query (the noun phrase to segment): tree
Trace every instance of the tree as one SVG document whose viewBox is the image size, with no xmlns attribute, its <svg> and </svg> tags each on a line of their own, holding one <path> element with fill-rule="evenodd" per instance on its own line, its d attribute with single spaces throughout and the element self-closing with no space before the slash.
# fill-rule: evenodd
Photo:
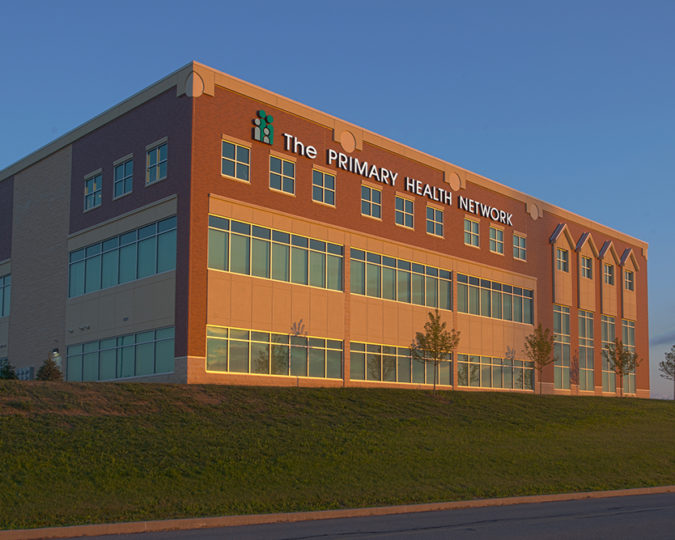
<svg viewBox="0 0 675 540">
<path fill-rule="evenodd" d="M 553 353 L 554 347 L 554 336 L 552 331 L 548 328 L 544 329 L 540 323 L 535 329 L 533 333 L 525 337 L 525 352 L 528 358 L 533 362 L 538 373 L 539 384 L 540 388 L 540 394 L 542 394 L 542 372 L 544 367 L 554 361 L 554 357 Z"/>
<path fill-rule="evenodd" d="M 623 396 L 623 381 L 624 375 L 634 372 L 641 362 L 637 355 L 632 348 L 624 345 L 617 337 L 613 342 L 606 346 L 602 353 L 619 379 L 620 396 Z"/>
<path fill-rule="evenodd" d="M 673 399 L 675 399 L 675 345 L 672 345 L 670 352 L 665 352 L 665 360 L 660 362 L 658 367 L 661 377 L 673 381 L 674 385 L 674 394 Z"/>
<path fill-rule="evenodd" d="M 10 380 L 14 380 L 18 379 L 15 370 L 14 366 L 8 361 L 10 360 L 6 359 L 0 359 L 0 379 Z"/>
<path fill-rule="evenodd" d="M 441 362 L 451 361 L 451 356 L 458 346 L 460 338 L 460 332 L 454 329 L 446 330 L 446 323 L 441 321 L 441 316 L 437 308 L 434 312 L 428 312 L 429 319 L 424 326 L 424 332 L 416 332 L 415 338 L 410 346 L 411 355 L 414 359 L 426 362 L 431 361 L 434 365 L 434 383 L 433 390 L 435 395 L 436 388 L 438 368 Z"/>
<path fill-rule="evenodd" d="M 45 361 L 38 371 L 36 377 L 37 380 L 48 381 L 63 381 L 63 374 L 61 370 L 54 360 L 49 356 Z"/>
</svg>

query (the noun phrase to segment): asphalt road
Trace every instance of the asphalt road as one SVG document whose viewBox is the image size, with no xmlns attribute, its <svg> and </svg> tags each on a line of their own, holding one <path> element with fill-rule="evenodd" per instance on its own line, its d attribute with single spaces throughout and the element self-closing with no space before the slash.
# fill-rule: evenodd
<svg viewBox="0 0 675 540">
<path fill-rule="evenodd" d="M 675 493 L 660 494 L 519 505 L 404 514 L 383 516 L 338 519 L 181 531 L 90 537 L 104 539 L 147 540 L 240 539 L 244 540 L 379 539 L 473 539 L 575 539 L 602 539 L 675 540 Z"/>
</svg>

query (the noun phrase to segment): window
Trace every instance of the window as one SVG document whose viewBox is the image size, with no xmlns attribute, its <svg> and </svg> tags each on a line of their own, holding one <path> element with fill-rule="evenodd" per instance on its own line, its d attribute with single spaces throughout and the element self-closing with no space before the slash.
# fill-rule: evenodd
<svg viewBox="0 0 675 540">
<path fill-rule="evenodd" d="M 631 352 L 635 353 L 635 321 L 623 320 L 622 323 L 622 344 Z M 623 374 L 623 392 L 634 394 L 635 392 L 635 371 Z"/>
<path fill-rule="evenodd" d="M 634 291 L 634 273 L 633 271 L 625 270 L 624 273 L 624 285 L 625 289 L 630 291 Z"/>
<path fill-rule="evenodd" d="M 443 236 L 443 210 L 439 209 L 429 206 L 427 206 L 426 213 L 427 233 L 437 236 Z"/>
<path fill-rule="evenodd" d="M 221 148 L 221 174 L 227 176 L 248 182 L 250 180 L 249 176 L 250 164 L 250 148 L 226 141 L 222 141 Z"/>
<path fill-rule="evenodd" d="M 414 228 L 414 201 L 396 195 L 395 208 L 395 221 L 398 225 L 409 228 Z"/>
<path fill-rule="evenodd" d="M 582 256 L 581 259 L 581 269 L 582 277 L 589 279 L 592 279 L 593 275 L 592 274 L 592 260 L 590 257 Z"/>
<path fill-rule="evenodd" d="M 322 288 L 342 291 L 343 246 L 246 223 L 209 215 L 209 225 L 208 268 Z"/>
<path fill-rule="evenodd" d="M 608 264 L 604 264 L 604 282 L 609 285 L 614 285 L 614 265 Z"/>
<path fill-rule="evenodd" d="M 534 291 L 462 274 L 457 274 L 457 308 L 459 312 L 485 316 L 497 319 L 533 324 L 533 301 Z"/>
<path fill-rule="evenodd" d="M 564 272 L 569 272 L 569 252 L 566 250 L 557 247 L 556 252 L 556 266 L 557 270 Z"/>
<path fill-rule="evenodd" d="M 475 355 L 457 354 L 457 386 L 472 387 L 514 389 L 534 390 L 534 362 L 522 361 L 509 358 L 499 358 Z"/>
<path fill-rule="evenodd" d="M 350 379 L 355 380 L 361 380 L 421 384 L 434 384 L 434 377 L 439 385 L 452 385 L 452 356 L 445 356 L 443 361 L 439 362 L 434 374 L 434 362 L 419 360 L 411 358 L 410 348 L 354 342 L 350 342 Z"/>
<path fill-rule="evenodd" d="M 165 142 L 152 148 L 147 151 L 146 168 L 146 186 L 167 178 L 167 162 L 168 144 Z"/>
<path fill-rule="evenodd" d="M 361 188 L 361 214 L 365 216 L 369 216 L 380 219 L 381 217 L 381 191 L 377 189 L 362 185 Z"/>
<path fill-rule="evenodd" d="M 489 243 L 490 247 L 489 246 L 490 251 L 495 253 L 502 254 L 504 253 L 504 231 L 495 227 L 491 226 L 489 231 L 490 239 Z"/>
<path fill-rule="evenodd" d="M 67 350 L 66 377 L 67 381 L 97 381 L 151 375 L 161 373 L 170 373 L 174 371 L 174 327 L 163 328 L 69 346 Z"/>
<path fill-rule="evenodd" d="M 466 218 L 464 220 L 464 244 L 479 247 L 479 222 Z"/>
<path fill-rule="evenodd" d="M 615 321 L 614 317 L 602 315 L 601 320 L 601 333 L 603 354 L 602 355 L 602 382 L 603 392 L 616 392 L 616 376 L 613 367 L 606 357 L 605 351 L 609 345 L 613 344 L 616 337 L 615 330 Z"/>
<path fill-rule="evenodd" d="M 270 158 L 270 188 L 276 190 L 291 194 L 294 194 L 295 190 L 295 166 L 294 162 L 272 156 Z"/>
<path fill-rule="evenodd" d="M 526 261 L 526 237 L 520 235 L 514 234 L 513 239 L 513 257 L 516 259 Z"/>
<path fill-rule="evenodd" d="M 312 185 L 312 197 L 315 202 L 323 203 L 328 205 L 335 206 L 335 184 L 336 180 L 334 175 L 322 172 L 317 170 L 313 170 Z"/>
<path fill-rule="evenodd" d="M 350 289 L 352 293 L 402 302 L 452 310 L 452 275 L 449 271 L 376 254 L 352 248 L 350 254 L 350 272 L 351 278 Z"/>
<path fill-rule="evenodd" d="M 175 269 L 176 259 L 176 217 L 174 216 L 105 240 L 78 250 L 71 251 L 69 255 L 69 297 L 74 297 Z"/>
<path fill-rule="evenodd" d="M 102 176 L 100 173 L 85 179 L 84 184 L 84 212 L 100 206 L 102 199 Z"/>
<path fill-rule="evenodd" d="M 586 391 L 594 391 L 594 318 L 593 313 L 580 310 L 579 313 L 579 363 L 578 367 L 579 371 L 579 389 Z"/>
<path fill-rule="evenodd" d="M 207 326 L 207 343 L 206 370 L 214 372 L 229 372 L 300 377 L 329 378 L 338 379 L 342 378 L 343 341 L 329 339 L 211 326 Z"/>
<path fill-rule="evenodd" d="M 113 195 L 114 198 L 118 198 L 132 192 L 133 184 L 133 159 L 129 159 L 115 165 L 114 166 L 114 172 Z"/>
<path fill-rule="evenodd" d="M 570 308 L 566 306 L 554 305 L 554 388 L 559 389 L 570 389 Z"/>
<path fill-rule="evenodd" d="M 8 275 L 0 276 L 0 317 L 6 317 L 10 315 L 11 284 L 11 274 L 6 274 Z"/>
</svg>

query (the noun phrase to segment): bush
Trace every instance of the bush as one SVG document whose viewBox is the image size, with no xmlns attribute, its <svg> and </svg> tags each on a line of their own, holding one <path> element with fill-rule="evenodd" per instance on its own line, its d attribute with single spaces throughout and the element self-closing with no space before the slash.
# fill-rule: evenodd
<svg viewBox="0 0 675 540">
<path fill-rule="evenodd" d="M 10 363 L 8 359 L 0 359 L 0 379 L 11 380 L 15 380 L 18 378 L 16 374 L 14 366 Z"/>
<path fill-rule="evenodd" d="M 43 364 L 39 369 L 37 373 L 36 379 L 46 381 L 63 381 L 63 373 L 59 367 L 51 357 L 48 357 Z"/>
</svg>

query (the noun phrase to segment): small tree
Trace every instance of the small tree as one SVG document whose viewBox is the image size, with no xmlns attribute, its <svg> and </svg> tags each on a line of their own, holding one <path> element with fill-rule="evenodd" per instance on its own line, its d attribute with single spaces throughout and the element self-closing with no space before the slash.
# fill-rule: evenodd
<svg viewBox="0 0 675 540">
<path fill-rule="evenodd" d="M 631 348 L 624 345 L 621 340 L 617 338 L 603 350 L 603 354 L 610 366 L 618 377 L 620 390 L 619 395 L 623 397 L 623 381 L 624 375 L 634 372 L 641 362 L 636 353 Z"/>
<path fill-rule="evenodd" d="M 14 366 L 8 361 L 10 360 L 6 359 L 0 359 L 0 379 L 10 380 L 14 380 L 18 379 Z"/>
<path fill-rule="evenodd" d="M 414 359 L 426 362 L 431 361 L 434 365 L 434 382 L 433 390 L 435 395 L 436 388 L 438 368 L 441 362 L 446 362 L 451 361 L 451 356 L 458 346 L 460 338 L 460 332 L 454 329 L 446 330 L 446 323 L 441 321 L 441 316 L 437 308 L 434 312 L 428 312 L 429 319 L 424 326 L 424 332 L 417 332 L 413 341 L 410 347 L 411 355 Z"/>
<path fill-rule="evenodd" d="M 49 356 L 45 361 L 38 371 L 36 377 L 37 380 L 48 381 L 63 381 L 63 374 L 61 370 L 54 360 Z"/>
<path fill-rule="evenodd" d="M 674 385 L 674 392 L 673 399 L 675 399 L 675 345 L 672 345 L 670 352 L 665 352 L 665 360 L 660 362 L 658 368 L 660 375 L 664 378 L 673 381 Z"/>
<path fill-rule="evenodd" d="M 540 323 L 531 335 L 526 336 L 525 341 L 525 352 L 528 358 L 533 362 L 538 373 L 539 384 L 540 388 L 540 394 L 542 394 L 542 372 L 544 367 L 554 361 L 554 357 L 553 353 L 554 347 L 554 336 L 552 331 L 548 328 L 544 329 Z"/>
</svg>

